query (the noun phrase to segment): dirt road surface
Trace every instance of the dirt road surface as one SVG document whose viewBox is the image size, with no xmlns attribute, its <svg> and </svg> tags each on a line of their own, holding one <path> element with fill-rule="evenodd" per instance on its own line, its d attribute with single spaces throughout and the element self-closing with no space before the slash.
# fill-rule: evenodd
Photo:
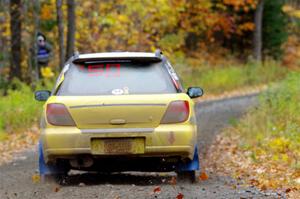
<svg viewBox="0 0 300 199">
<path fill-rule="evenodd" d="M 95 173 L 79 173 L 75 171 L 71 171 L 64 185 L 60 185 L 54 182 L 36 182 L 34 178 L 37 173 L 37 146 L 33 148 L 18 154 L 16 160 L 9 164 L 0 166 L 0 199 L 16 199 L 14 198 L 27 199 L 39 198 L 44 199 L 92 198 L 105 199 L 150 198 L 175 199 L 180 192 L 186 199 L 201 198 L 266 198 L 286 198 L 284 196 L 272 191 L 266 192 L 261 192 L 253 187 L 248 187 L 240 186 L 241 182 L 234 180 L 228 176 L 220 176 L 213 173 L 208 173 L 209 179 L 195 184 L 185 183 L 171 183 L 172 179 L 176 174 L 172 172 L 170 173 L 144 173 L 136 172 L 116 173 L 111 175 Z M 251 107 L 257 105 L 257 96 L 248 96 L 233 98 L 224 100 L 199 103 L 196 106 L 199 133 L 198 134 L 198 142 L 199 146 L 201 163 L 204 164 L 209 160 L 205 158 L 206 153 L 215 136 L 223 128 L 229 125 L 230 121 L 238 119 Z M 157 192 L 153 191 L 156 188 Z"/>
</svg>

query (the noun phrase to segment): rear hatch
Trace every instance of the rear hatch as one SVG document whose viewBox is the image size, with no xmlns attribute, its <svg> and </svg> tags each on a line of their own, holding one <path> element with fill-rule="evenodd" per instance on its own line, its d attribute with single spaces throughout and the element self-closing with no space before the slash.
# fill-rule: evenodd
<svg viewBox="0 0 300 199">
<path fill-rule="evenodd" d="M 125 60 L 109 61 L 105 61 L 96 61 L 83 63 L 71 64 L 68 70 L 64 75 L 64 80 L 56 92 L 56 101 L 66 105 L 72 117 L 78 128 L 85 129 L 110 128 L 152 128 L 158 126 L 171 100 L 176 100 L 176 95 L 185 95 L 177 93 L 171 77 L 161 61 L 143 61 Z"/>
<path fill-rule="evenodd" d="M 158 126 L 170 102 L 178 99 L 178 95 L 185 95 L 183 94 L 175 94 L 155 95 L 137 95 L 115 96 L 109 96 L 69 97 L 65 96 L 57 97 L 55 101 L 66 105 L 77 127 L 81 129 L 118 128 L 153 128 Z"/>
</svg>

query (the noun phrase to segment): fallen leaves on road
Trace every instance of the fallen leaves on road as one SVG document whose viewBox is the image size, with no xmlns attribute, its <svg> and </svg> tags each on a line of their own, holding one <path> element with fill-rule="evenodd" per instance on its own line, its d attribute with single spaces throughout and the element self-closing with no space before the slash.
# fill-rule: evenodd
<svg viewBox="0 0 300 199">
<path fill-rule="evenodd" d="M 54 192 L 58 192 L 60 189 L 61 188 L 57 186 L 55 187 L 54 188 Z"/>
<path fill-rule="evenodd" d="M 40 175 L 39 174 L 36 174 L 32 175 L 32 182 L 35 183 L 35 184 L 40 182 Z"/>
<path fill-rule="evenodd" d="M 177 180 L 176 177 L 172 176 L 172 178 L 168 181 L 170 185 L 174 185 L 173 186 L 177 184 Z"/>
<path fill-rule="evenodd" d="M 0 165 L 4 163 L 8 163 L 10 162 L 16 157 L 15 154 L 27 148 L 35 146 L 37 144 L 39 136 L 38 130 L 39 129 L 35 126 L 22 133 L 18 133 L 8 134 L 7 138 L 3 141 L 0 142 Z"/>
<path fill-rule="evenodd" d="M 204 181 L 208 179 L 209 178 L 207 174 L 205 172 L 201 172 L 199 178 L 199 180 Z"/>
<path fill-rule="evenodd" d="M 278 164 L 278 162 L 272 161 L 272 159 L 265 154 L 258 156 L 258 155 L 253 159 L 251 151 L 241 149 L 238 144 L 240 139 L 239 135 L 231 134 L 228 135 L 228 131 L 218 136 L 210 148 L 208 154 L 207 159 L 210 161 L 207 161 L 205 166 L 207 170 L 224 175 L 228 175 L 233 177 L 237 179 L 241 179 L 245 180 L 245 183 L 250 185 L 255 186 L 262 190 L 279 189 L 283 190 L 287 190 L 286 192 L 291 193 L 300 192 L 300 184 L 296 183 L 298 178 L 300 178 L 300 170 L 295 168 L 291 168 L 286 164 Z"/>
<path fill-rule="evenodd" d="M 158 194 L 161 192 L 161 188 L 158 186 L 153 189 L 153 193 Z"/>
<path fill-rule="evenodd" d="M 184 195 L 182 193 L 178 193 L 178 196 L 177 194 L 176 199 L 184 199 Z"/>
</svg>

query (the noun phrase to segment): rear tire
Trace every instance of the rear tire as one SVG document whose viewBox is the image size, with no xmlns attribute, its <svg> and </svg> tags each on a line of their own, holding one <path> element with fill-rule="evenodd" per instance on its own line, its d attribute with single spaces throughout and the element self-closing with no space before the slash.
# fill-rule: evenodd
<svg viewBox="0 0 300 199">
<path fill-rule="evenodd" d="M 64 160 L 61 160 L 57 162 L 55 166 L 56 166 L 58 173 L 54 174 L 55 178 L 57 183 L 61 185 L 67 184 L 68 172 L 70 171 L 70 167 L 68 161 Z"/>
<path fill-rule="evenodd" d="M 177 181 L 183 183 L 195 183 L 196 181 L 196 171 L 178 171 L 176 172 L 177 174 Z"/>
<path fill-rule="evenodd" d="M 46 165 L 51 168 L 51 172 L 46 174 L 42 174 L 41 176 L 42 178 L 42 182 L 51 183 L 57 183 L 61 185 L 67 184 L 68 173 L 70 169 L 70 168 L 67 162 L 65 161 L 59 161 L 51 165 Z"/>
</svg>

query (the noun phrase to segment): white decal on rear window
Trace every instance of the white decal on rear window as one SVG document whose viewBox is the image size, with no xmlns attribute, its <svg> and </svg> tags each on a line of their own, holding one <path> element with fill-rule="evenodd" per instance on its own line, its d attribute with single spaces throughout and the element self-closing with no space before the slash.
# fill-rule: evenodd
<svg viewBox="0 0 300 199">
<path fill-rule="evenodd" d="M 112 92 L 113 95 L 121 95 L 125 92 L 121 89 L 113 89 Z"/>
</svg>

